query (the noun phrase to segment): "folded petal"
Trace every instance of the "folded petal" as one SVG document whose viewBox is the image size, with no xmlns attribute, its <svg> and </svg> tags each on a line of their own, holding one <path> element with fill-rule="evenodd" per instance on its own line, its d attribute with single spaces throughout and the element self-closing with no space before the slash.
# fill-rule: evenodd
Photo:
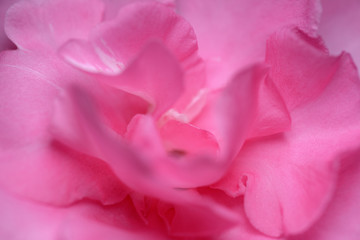
<svg viewBox="0 0 360 240">
<path fill-rule="evenodd" d="M 171 9 L 159 3 L 154 2 L 148 3 L 135 2 L 120 9 L 118 15 L 114 20 L 106 21 L 93 30 L 88 41 L 74 40 L 64 45 L 59 53 L 70 63 L 77 67 L 86 71 L 111 75 L 116 75 L 122 71 L 137 54 L 149 40 L 157 40 L 161 42 L 175 55 L 177 59 L 185 64 L 191 64 L 185 61 L 193 61 L 193 55 L 197 53 L 197 44 L 195 35 L 191 26 Z"/>
<path fill-rule="evenodd" d="M 272 51 L 280 54 L 283 50 L 287 60 L 276 61 L 275 68 L 270 70 L 275 79 L 283 81 L 278 88 L 293 108 L 290 112 L 292 120 L 291 130 L 285 133 L 266 138 L 250 141 L 244 146 L 227 176 L 215 186 L 233 195 L 245 193 L 245 211 L 251 223 L 259 230 L 271 236 L 299 233 L 309 228 L 322 214 L 330 200 L 335 187 L 337 172 L 337 161 L 341 155 L 358 147 L 358 140 L 360 136 L 360 115 L 358 110 L 360 105 L 360 83 L 356 68 L 348 54 L 344 54 L 336 58 L 327 56 L 318 48 L 300 36 L 296 39 L 290 34 L 287 42 L 286 37 L 272 43 L 280 49 Z M 317 60 L 313 68 L 306 63 L 300 64 L 302 58 L 308 61 Z M 295 98 L 298 89 L 305 94 L 305 98 Z M 302 75 L 292 74 L 291 69 L 297 69 Z M 288 75 L 276 75 L 283 69 Z M 298 46 L 303 46 L 301 54 Z M 295 95 L 290 95 L 288 91 L 293 91 Z M 301 76 L 309 76 L 302 80 Z"/>
<path fill-rule="evenodd" d="M 138 95 L 148 101 L 152 105 L 150 111 L 157 119 L 174 104 L 181 95 L 184 87 L 183 78 L 183 73 L 177 61 L 160 42 L 151 42 L 143 49 L 137 57 L 120 76 L 105 79 L 106 83 L 113 87 L 121 89 L 130 93 Z"/>
<path fill-rule="evenodd" d="M 308 231 L 303 234 L 289 238 L 291 240 L 310 239 L 308 240 L 338 240 L 343 239 L 356 240 L 360 234 L 360 229 L 359 225 L 360 217 L 360 195 L 358 190 L 360 185 L 360 161 L 359 151 L 352 153 L 347 153 L 351 155 L 341 160 L 341 171 L 337 183 L 336 190 L 332 199 L 324 214 L 321 217 Z"/>
<path fill-rule="evenodd" d="M 292 29 L 286 28 L 272 35 L 268 41 L 266 53 L 266 61 L 270 66 L 270 75 L 289 109 L 292 110 L 298 106 L 314 99 L 324 90 L 338 68 L 338 58 L 334 57 L 329 57 L 327 50 L 324 46 L 321 38 L 311 38 L 303 32 L 297 29 Z"/>
<path fill-rule="evenodd" d="M 237 74 L 229 84 L 222 90 L 210 92 L 207 97 L 206 105 L 199 115 L 191 122 L 196 126 L 202 129 L 205 129 L 213 134 L 219 143 L 223 159 L 231 160 L 240 149 L 246 138 L 275 134 L 289 129 L 291 122 L 289 114 L 282 98 L 272 80 L 268 75 L 268 68 L 264 65 L 255 65 Z"/>
<path fill-rule="evenodd" d="M 292 1 L 286 0 L 277 1 L 276 4 L 265 0 L 255 2 L 250 0 L 239 1 L 235 0 L 224 1 L 218 0 L 209 1 L 193 0 L 176 0 L 177 12 L 190 22 L 194 28 L 199 44 L 199 53 L 206 61 L 208 65 L 209 87 L 215 88 L 224 86 L 231 77 L 238 69 L 249 65 L 263 59 L 266 40 L 273 32 L 279 30 L 285 26 L 292 25 L 299 27 L 308 33 L 315 34 L 320 11 L 319 1 L 313 0 Z"/>
<path fill-rule="evenodd" d="M 100 0 L 50 0 L 40 1 L 33 0 L 29 1 L 20 1 L 9 9 L 6 19 L 5 26 L 5 30 L 8 36 L 16 45 L 20 49 L 31 51 L 41 52 L 56 51 L 56 49 L 68 40 L 72 38 L 78 38 L 83 39 L 88 37 L 89 31 L 101 21 L 104 6 Z"/>
<path fill-rule="evenodd" d="M 98 150 L 95 152 L 100 155 L 103 160 L 109 164 L 116 175 L 123 182 L 130 188 L 141 194 L 147 195 L 178 206 L 179 211 L 191 215 L 193 209 L 197 209 L 196 213 L 200 216 L 210 216 L 219 221 L 209 224 L 199 223 L 202 229 L 201 231 L 193 226 L 185 226 L 181 231 L 183 235 L 188 231 L 198 232 L 202 235 L 211 233 L 213 231 L 219 231 L 219 228 L 212 229 L 215 223 L 222 222 L 220 229 L 228 228 L 233 225 L 237 218 L 237 214 L 209 199 L 199 196 L 194 190 L 182 188 L 178 188 L 172 184 L 184 181 L 189 181 L 194 184 L 194 180 L 203 181 L 203 172 L 210 171 L 212 172 L 219 169 L 208 164 L 201 164 L 205 161 L 177 163 L 172 159 L 167 158 L 158 136 L 158 134 L 151 116 L 141 115 L 136 116 L 130 124 L 126 137 L 130 142 L 116 135 L 105 126 L 101 121 L 91 98 L 87 93 L 78 88 L 74 88 L 71 92 L 71 96 L 80 113 L 82 113 L 79 117 L 86 131 L 86 136 L 91 144 L 87 147 Z M 198 167 L 199 177 L 194 176 L 193 167 Z M 188 168 L 189 172 L 185 172 Z"/>
<path fill-rule="evenodd" d="M 331 53 L 336 54 L 340 54 L 343 50 L 348 52 L 353 56 L 354 61 L 358 68 L 360 67 L 360 45 L 358 40 L 360 36 L 360 31 L 357 23 L 360 21 L 360 2 L 356 0 L 337 1 L 325 0 L 321 0 L 323 10 L 319 27 L 319 33 L 323 38 Z"/>
</svg>

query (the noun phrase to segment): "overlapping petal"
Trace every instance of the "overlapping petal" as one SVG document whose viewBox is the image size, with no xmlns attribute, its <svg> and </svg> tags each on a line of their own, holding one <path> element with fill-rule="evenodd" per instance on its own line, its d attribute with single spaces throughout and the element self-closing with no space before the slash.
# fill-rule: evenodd
<svg viewBox="0 0 360 240">
<path fill-rule="evenodd" d="M 274 80 L 283 81 L 278 85 L 280 92 L 289 104 L 292 121 L 291 130 L 282 134 L 257 140 L 250 141 L 246 143 L 236 160 L 229 173 L 217 186 L 234 195 L 245 193 L 245 211 L 251 223 L 258 229 L 271 236 L 279 236 L 283 234 L 302 232 L 315 222 L 323 212 L 331 197 L 335 186 L 337 173 L 337 162 L 341 154 L 355 148 L 358 144 L 357 140 L 360 136 L 359 128 L 360 116 L 358 112 L 360 101 L 360 83 L 355 66 L 348 55 L 344 54 L 336 58 L 327 56 L 321 47 L 316 47 L 301 34 L 295 39 L 293 31 L 283 32 L 270 42 L 270 46 L 276 46 L 268 52 L 273 57 L 279 54 L 278 58 L 270 58 L 284 61 L 271 61 L 270 72 Z M 301 59 L 306 57 L 317 62 L 314 69 Z M 298 71 L 302 71 L 302 74 L 288 75 L 293 73 L 293 63 Z M 296 97 L 297 90 L 304 93 L 301 98 Z M 284 60 L 291 56 L 292 61 Z M 280 54 L 284 50 L 284 59 Z M 295 88 L 300 82 L 302 86 Z"/>
<path fill-rule="evenodd" d="M 176 0 L 176 7 L 179 14 L 185 17 L 191 24 L 194 28 L 199 44 L 199 55 L 205 59 L 208 66 L 209 87 L 215 88 L 224 86 L 229 79 L 240 69 L 263 59 L 265 51 L 265 44 L 267 39 L 273 32 L 290 25 L 298 26 L 309 34 L 316 34 L 316 29 L 320 15 L 320 6 L 319 1 L 307 0 L 296 1 L 282 0 L 275 3 L 268 1 L 256 1 L 246 0 L 242 1 L 232 0 L 227 1 L 215 0 L 211 1 L 193 0 Z"/>
</svg>

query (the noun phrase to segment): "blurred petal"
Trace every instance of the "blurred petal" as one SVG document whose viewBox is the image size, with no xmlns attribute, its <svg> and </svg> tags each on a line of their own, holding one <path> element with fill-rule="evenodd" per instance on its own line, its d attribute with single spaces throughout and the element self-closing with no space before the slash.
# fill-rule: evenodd
<svg viewBox="0 0 360 240">
<path fill-rule="evenodd" d="M 0 235 L 1 239 L 21 240 L 55 240 L 59 239 L 70 240 L 74 239 L 83 240 L 95 240 L 101 238 L 112 240 L 119 239 L 139 240 L 140 239 L 163 239 L 159 236 L 146 230 L 137 217 L 133 213 L 130 205 L 126 203 L 120 205 L 116 205 L 106 208 L 90 202 L 81 202 L 70 207 L 64 208 L 46 206 L 14 197 L 1 190 L 0 193 L 0 210 L 2 214 L 0 222 Z M 120 218 L 115 215 L 121 213 L 122 217 Z"/>
<path fill-rule="evenodd" d="M 113 174 L 107 165 L 99 160 L 74 151 L 54 141 L 48 130 L 51 122 L 55 100 L 67 82 L 91 81 L 87 77 L 49 56 L 45 58 L 19 51 L 11 51 L 2 53 L 0 60 L 0 120 L 1 124 L 0 143 L 0 185 L 11 191 L 34 200 L 59 205 L 66 205 L 83 198 L 89 198 L 98 200 L 108 204 L 116 202 L 122 199 L 127 191 Z"/>
<path fill-rule="evenodd" d="M 340 54 L 343 50 L 348 52 L 353 56 L 354 61 L 358 68 L 360 67 L 360 44 L 358 39 L 360 38 L 360 29 L 357 23 L 360 23 L 360 2 L 356 0 L 333 1 L 331 0 L 322 0 L 322 9 L 323 7 L 322 15 L 319 27 L 319 34 L 323 37 L 325 42 L 331 53 L 336 54 Z"/>
<path fill-rule="evenodd" d="M 163 45 L 157 42 L 151 42 L 143 49 L 137 57 L 127 68 L 122 74 L 116 77 L 105 79 L 109 85 L 140 96 L 147 100 L 152 105 L 150 111 L 157 119 L 172 106 L 181 95 L 184 87 L 183 78 L 183 73 L 178 63 Z"/>
<path fill-rule="evenodd" d="M 120 9 L 117 18 L 103 23 L 93 30 L 88 42 L 80 40 L 73 40 L 64 45 L 59 53 L 70 63 L 77 67 L 86 71 L 111 75 L 116 75 L 122 71 L 144 46 L 150 40 L 156 40 L 162 42 L 176 57 L 180 61 L 185 65 L 190 64 L 194 61 L 193 57 L 197 52 L 197 44 L 195 35 L 190 25 L 172 10 L 165 6 L 159 3 L 145 3 L 138 2 L 128 5 Z"/>
<path fill-rule="evenodd" d="M 206 61 L 208 65 L 209 87 L 216 88 L 224 86 L 237 70 L 263 59 L 265 51 L 265 44 L 268 37 L 274 32 L 286 26 L 293 25 L 299 27 L 308 33 L 315 35 L 320 12 L 320 5 L 318 1 L 314 0 L 304 0 L 296 1 L 282 0 L 275 3 L 266 0 L 256 1 L 246 0 L 242 1 L 232 0 L 225 1 L 219 0 L 208 1 L 196 0 L 176 0 L 177 12 L 190 22 L 194 28 L 199 44 L 199 53 Z"/>
<path fill-rule="evenodd" d="M 136 1 L 141 2 L 145 2 L 156 1 L 164 4 L 169 7 L 173 7 L 174 5 L 174 0 L 103 0 L 105 4 L 105 19 L 112 19 L 116 17 L 117 16 L 120 9 L 128 4 L 134 3 Z"/>
<path fill-rule="evenodd" d="M 192 165 L 201 167 L 198 163 L 190 164 L 188 173 L 185 172 L 187 165 L 183 168 L 179 163 L 176 169 L 176 163 L 166 162 L 171 160 L 164 157 L 163 153 L 152 118 L 144 115 L 135 117 L 129 125 L 128 137 L 133 143 L 132 145 L 128 144 L 125 140 L 120 138 L 104 127 L 99 118 L 90 96 L 78 88 L 74 88 L 71 92 L 71 96 L 80 113 L 79 119 L 86 130 L 87 137 L 92 144 L 87 147 L 96 149 L 97 153 L 109 164 L 119 179 L 132 189 L 140 193 L 168 202 L 175 204 L 186 214 L 191 214 L 196 208 L 196 213 L 200 216 L 207 216 L 218 220 L 206 225 L 199 221 L 202 231 L 192 225 L 182 226 L 185 227 L 179 234 L 186 234 L 186 231 L 194 232 L 194 234 L 209 234 L 214 231 L 232 226 L 238 217 L 236 213 L 210 200 L 200 196 L 194 191 L 190 189 L 184 189 L 174 188 L 173 182 L 191 177 L 203 181 L 201 174 L 198 179 L 191 171 Z M 209 166 L 210 171 L 216 167 Z M 220 227 L 214 228 L 219 223 L 221 223 Z M 207 169 L 202 168 L 206 174 Z"/>
<path fill-rule="evenodd" d="M 7 14 L 5 25 L 5 30 L 8 36 L 16 45 L 19 49 L 40 52 L 54 51 L 69 39 L 74 38 L 87 39 L 89 31 L 101 21 L 104 6 L 100 0 L 45 0 L 41 1 L 37 0 L 31 0 L 29 1 L 21 1 L 11 7 Z"/>
</svg>

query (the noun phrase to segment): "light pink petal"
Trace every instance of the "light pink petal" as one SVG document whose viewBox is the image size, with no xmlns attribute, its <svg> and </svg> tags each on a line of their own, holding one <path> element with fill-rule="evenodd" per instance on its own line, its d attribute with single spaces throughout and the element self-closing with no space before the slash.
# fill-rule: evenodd
<svg viewBox="0 0 360 240">
<path fill-rule="evenodd" d="M 337 171 L 336 164 L 340 156 L 358 147 L 359 132 L 360 115 L 358 110 L 360 105 L 360 83 L 356 69 L 349 56 L 345 54 L 336 58 L 324 56 L 318 59 L 318 65 L 314 65 L 314 70 L 305 62 L 300 63 L 297 59 L 316 59 L 322 51 L 311 44 L 307 44 L 302 37 L 295 38 L 290 33 L 287 42 L 284 37 L 273 45 L 279 47 L 278 53 L 285 49 L 281 42 L 289 44 L 285 53 L 292 61 L 282 61 L 276 69 L 294 69 L 293 64 L 305 76 L 309 76 L 317 70 L 324 75 L 319 75 L 317 79 L 307 78 L 303 81 L 317 81 L 318 86 L 313 82 L 303 82 L 304 86 L 312 86 L 310 99 L 300 99 L 302 103 L 291 111 L 292 124 L 291 131 L 265 139 L 250 141 L 243 148 L 227 176 L 219 184 L 222 189 L 232 195 L 245 194 L 245 211 L 251 223 L 258 229 L 271 236 L 299 233 L 307 229 L 320 217 L 327 205 L 334 190 Z M 298 83 L 296 78 L 288 78 L 288 82 L 280 86 L 291 86 L 293 80 L 295 87 Z M 336 62 L 336 64 L 325 65 L 329 62 Z M 286 92 L 287 88 L 283 88 L 281 92 Z M 329 72 L 324 69 L 326 65 Z M 293 51 L 293 56 L 289 55 Z"/>
<path fill-rule="evenodd" d="M 144 226 L 134 213 L 130 205 L 125 201 L 120 205 L 115 205 L 107 208 L 88 202 L 82 202 L 67 208 L 61 208 L 48 206 L 39 204 L 12 196 L 1 190 L 0 197 L 0 207 L 1 213 L 0 220 L 0 235 L 1 239 L 22 240 L 55 240 L 59 239 L 70 240 L 74 239 L 85 240 L 95 240 L 101 238 L 112 240 L 119 239 L 139 240 L 144 238 L 149 239 L 163 239 L 162 237 L 152 232 L 146 230 Z M 121 213 L 122 218 L 116 215 Z"/>
<path fill-rule="evenodd" d="M 194 28 L 199 44 L 199 53 L 206 61 L 208 65 L 208 74 L 210 79 L 209 86 L 215 88 L 223 86 L 232 76 L 238 69 L 249 65 L 263 59 L 266 40 L 272 33 L 286 26 L 291 25 L 297 26 L 311 34 L 315 34 L 320 11 L 319 1 L 313 0 L 305 0 L 295 1 L 283 0 L 274 2 L 265 0 L 257 1 L 245 0 L 241 1 L 233 0 L 224 1 L 220 0 L 207 1 L 197 0 L 176 0 L 177 12 L 190 22 Z"/>
<path fill-rule="evenodd" d="M 69 81 L 78 82 L 82 80 L 86 82 L 92 80 L 49 56 L 45 58 L 19 51 L 4 52 L 0 57 L 0 120 L 1 124 L 0 145 L 1 152 L 0 157 L 0 185 L 11 191 L 34 200 L 61 205 L 68 204 L 83 198 L 91 198 L 107 203 L 113 203 L 122 199 L 127 191 L 113 174 L 107 165 L 99 160 L 72 150 L 54 141 L 48 130 L 52 119 L 55 101 L 64 84 Z"/>
<path fill-rule="evenodd" d="M 78 40 L 74 40 L 64 45 L 61 50 L 60 53 L 67 61 L 77 67 L 86 71 L 103 73 L 109 75 L 116 75 L 121 72 L 144 46 L 150 40 L 157 40 L 162 42 L 176 57 L 185 67 L 198 59 L 192 58 L 197 52 L 197 44 L 195 35 L 191 26 L 171 9 L 159 3 L 147 3 L 136 2 L 120 9 L 117 18 L 103 23 L 93 30 L 88 42 Z"/>
<path fill-rule="evenodd" d="M 104 80 L 109 85 L 140 96 L 149 102 L 152 106 L 149 110 L 155 117 L 159 117 L 173 105 L 181 95 L 184 87 L 183 78 L 183 72 L 177 61 L 160 42 L 150 42 L 140 53 L 137 57 L 126 69 L 122 74 L 116 77 L 109 78 Z"/>
<path fill-rule="evenodd" d="M 360 38 L 360 30 L 359 26 L 360 18 L 360 2 L 356 0 L 335 1 L 329 0 L 321 0 L 323 10 L 319 27 L 319 33 L 323 38 L 331 53 L 336 54 L 340 54 L 343 50 L 348 52 L 353 56 L 354 61 L 358 68 L 360 67 L 360 44 L 358 39 Z"/>
<path fill-rule="evenodd" d="M 336 190 L 333 198 L 322 217 L 305 233 L 289 239 L 294 240 L 299 240 L 303 239 L 316 240 L 339 240 L 343 239 L 354 240 L 358 239 L 360 235 L 360 228 L 359 224 L 360 220 L 360 194 L 359 190 L 360 184 L 360 160 L 359 151 L 350 157 L 342 161 L 342 170 L 339 177 Z"/>
<path fill-rule="evenodd" d="M 60 46 L 69 39 L 74 38 L 87 39 L 89 31 L 101 21 L 103 10 L 103 3 L 99 0 L 61 0 L 43 1 L 31 0 L 29 1 L 21 1 L 10 8 L 7 14 L 5 26 L 5 30 L 8 36 L 16 45 L 20 49 L 40 52 L 44 52 L 56 50 Z"/>
<path fill-rule="evenodd" d="M 16 2 L 18 1 L 16 0 L 2 0 L 0 3 L 0 51 L 10 49 L 15 47 L 11 42 L 6 35 L 4 30 L 4 26 L 5 16 L 6 12 L 10 6 Z"/>
</svg>

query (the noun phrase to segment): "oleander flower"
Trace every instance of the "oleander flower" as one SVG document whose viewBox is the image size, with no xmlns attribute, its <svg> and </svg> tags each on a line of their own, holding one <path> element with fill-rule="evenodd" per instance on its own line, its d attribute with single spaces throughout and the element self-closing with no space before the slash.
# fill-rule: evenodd
<svg viewBox="0 0 360 240">
<path fill-rule="evenodd" d="M 358 189 L 360 184 L 360 95 L 358 30 L 354 24 L 359 18 L 360 5 L 356 0 L 346 0 L 340 5 L 330 0 L 269 1 L 265 0 L 175 0 L 22 0 L 14 4 L 6 13 L 5 32 L 18 49 L 3 51 L 0 55 L 0 239 L 18 240 L 163 239 L 264 239 L 356 240 L 360 234 L 360 197 Z"/>
</svg>

